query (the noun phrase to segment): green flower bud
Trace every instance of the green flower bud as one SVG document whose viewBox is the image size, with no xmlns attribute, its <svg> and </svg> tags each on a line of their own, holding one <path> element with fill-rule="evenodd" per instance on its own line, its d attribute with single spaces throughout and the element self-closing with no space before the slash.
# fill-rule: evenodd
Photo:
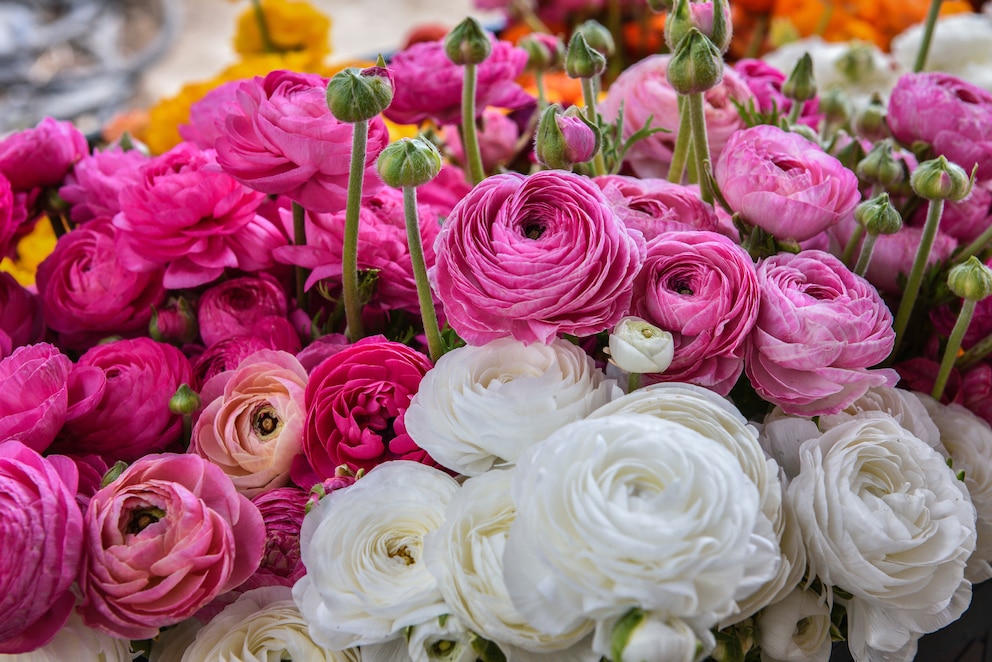
<svg viewBox="0 0 992 662">
<path fill-rule="evenodd" d="M 186 416 L 191 415 L 199 409 L 201 404 L 200 396 L 187 385 L 188 384 L 182 383 L 175 393 L 170 399 L 168 405 L 170 412 L 177 415 L 182 415 Z"/>
<path fill-rule="evenodd" d="M 112 465 L 101 479 L 100 488 L 106 487 L 116 480 L 124 471 L 129 466 L 126 462 L 119 460 Z"/>
<path fill-rule="evenodd" d="M 590 122 L 576 106 L 572 106 L 563 114 L 560 104 L 552 104 L 542 113 L 537 128 L 535 144 L 535 153 L 537 161 L 551 168 L 568 169 L 574 164 L 590 161 L 598 151 L 600 144 L 600 134 L 598 128 Z"/>
<path fill-rule="evenodd" d="M 857 116 L 855 120 L 855 132 L 860 136 L 872 141 L 878 141 L 891 136 L 886 119 L 887 109 L 880 96 L 875 92 L 870 102 Z"/>
<path fill-rule="evenodd" d="M 888 193 L 882 193 L 877 196 L 861 203 L 855 208 L 855 218 L 859 224 L 863 226 L 868 234 L 875 236 L 893 234 L 899 231 L 903 225 L 901 215 L 890 202 Z"/>
<path fill-rule="evenodd" d="M 813 74 L 811 55 L 806 51 L 793 68 L 782 87 L 782 92 L 784 96 L 798 103 L 803 103 L 816 97 L 817 88 Z"/>
<path fill-rule="evenodd" d="M 686 95 L 705 92 L 721 82 L 724 64 L 721 53 L 711 41 L 696 28 L 691 28 L 679 43 L 668 64 L 667 77 L 672 87 L 680 94 Z"/>
<path fill-rule="evenodd" d="M 858 177 L 870 183 L 876 183 L 886 188 L 892 188 L 904 181 L 905 173 L 903 164 L 895 159 L 893 155 L 892 142 L 888 140 L 882 140 L 874 144 L 867 156 L 858 163 L 856 170 Z"/>
<path fill-rule="evenodd" d="M 849 97 L 840 87 L 832 86 L 822 93 L 819 98 L 819 102 L 818 106 L 819 112 L 823 113 L 825 121 L 827 125 L 836 127 L 843 126 L 849 121 L 854 112 L 852 103 Z"/>
<path fill-rule="evenodd" d="M 947 200 L 958 201 L 967 196 L 971 188 L 971 182 L 966 172 L 958 165 L 949 162 L 942 155 L 937 158 L 921 163 L 912 174 L 910 182 L 914 192 L 919 196 L 928 200 Z"/>
<path fill-rule="evenodd" d="M 197 338 L 199 332 L 196 314 L 185 297 L 181 296 L 177 298 L 171 298 L 162 309 L 152 305 L 152 315 L 149 325 L 149 334 L 154 340 L 179 345 L 192 342 Z"/>
<path fill-rule="evenodd" d="M 693 22 L 688 0 L 675 0 L 669 14 L 665 17 L 664 32 L 665 41 L 670 51 L 674 52 L 682 38 L 686 35 L 691 28 L 696 27 Z"/>
<path fill-rule="evenodd" d="M 865 80 L 874 74 L 876 66 L 872 46 L 854 43 L 835 63 L 835 68 L 849 81 L 853 83 Z"/>
<path fill-rule="evenodd" d="M 971 301 L 980 301 L 992 294 L 992 270 L 975 256 L 971 256 L 967 261 L 952 268 L 948 275 L 948 286 L 955 295 Z"/>
<path fill-rule="evenodd" d="M 593 78 L 603 73 L 606 67 L 606 59 L 604 55 L 590 46 L 583 35 L 578 32 L 574 32 L 570 40 L 565 59 L 565 72 L 571 78 L 579 78 L 586 79 Z"/>
<path fill-rule="evenodd" d="M 851 138 L 845 131 L 839 130 L 835 135 L 832 145 L 827 151 L 837 158 L 846 168 L 854 170 L 858 164 L 865 158 L 866 153 L 862 145 L 861 141 Z"/>
<path fill-rule="evenodd" d="M 517 45 L 525 50 L 528 55 L 527 69 L 533 71 L 548 71 L 560 68 L 564 62 L 565 54 L 565 46 L 561 39 L 552 35 L 541 33 L 532 33 L 522 37 Z"/>
<path fill-rule="evenodd" d="M 596 20 L 590 19 L 579 25 L 575 30 L 584 36 L 588 45 L 608 58 L 615 54 L 616 48 L 613 36 L 609 30 Z"/>
<path fill-rule="evenodd" d="M 444 49 L 449 60 L 458 65 L 473 64 L 478 64 L 484 61 L 490 56 L 492 49 L 492 43 L 489 35 L 475 18 L 468 17 L 448 33 L 444 40 Z"/>
<path fill-rule="evenodd" d="M 797 124 L 786 127 L 788 131 L 799 134 L 808 140 L 816 144 L 820 144 L 820 138 L 817 132 L 810 127 L 804 124 Z"/>
<path fill-rule="evenodd" d="M 415 187 L 425 184 L 435 178 L 440 170 L 442 162 L 441 155 L 437 147 L 430 141 L 421 137 L 400 139 L 388 145 L 380 154 L 377 161 L 377 167 L 380 177 L 387 185 L 398 188 L 410 186 Z"/>
<path fill-rule="evenodd" d="M 326 92 L 327 104 L 333 116 L 342 122 L 355 123 L 370 120 L 387 108 L 392 101 L 394 90 L 392 73 L 387 69 L 380 55 L 378 65 L 364 69 L 347 68 L 334 75 L 329 81 Z"/>
</svg>

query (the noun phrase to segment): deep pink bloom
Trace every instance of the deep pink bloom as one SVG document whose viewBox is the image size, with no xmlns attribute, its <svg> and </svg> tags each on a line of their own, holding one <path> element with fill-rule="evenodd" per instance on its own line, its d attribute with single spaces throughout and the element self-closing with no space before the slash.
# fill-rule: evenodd
<svg viewBox="0 0 992 662">
<path fill-rule="evenodd" d="M 222 340 L 241 335 L 274 336 L 279 339 L 275 344 L 294 347 L 288 350 L 294 353 L 299 350 L 299 340 L 295 330 L 288 318 L 288 303 L 282 287 L 274 278 L 263 273 L 257 277 L 249 276 L 230 279 L 214 285 L 205 291 L 199 301 L 197 314 L 201 338 L 208 347 Z"/>
<path fill-rule="evenodd" d="M 84 560 L 79 582 L 84 601 L 78 609 L 87 625 L 118 638 L 142 639 L 156 636 L 160 628 L 184 620 L 221 593 L 237 587 L 255 572 L 261 560 L 265 537 L 264 523 L 256 506 L 235 491 L 230 479 L 217 467 L 193 454 L 163 454 L 145 456 L 126 469 L 120 477 L 94 495 L 85 516 Z"/>
<path fill-rule="evenodd" d="M 230 112 L 238 112 L 238 98 L 237 91 L 243 83 L 249 82 L 242 79 L 227 82 L 215 87 L 190 107 L 189 123 L 179 125 L 178 130 L 181 137 L 185 140 L 195 144 L 202 149 L 211 149 L 215 147 L 216 140 L 225 134 L 225 117 Z"/>
<path fill-rule="evenodd" d="M 308 498 L 307 492 L 293 487 L 285 487 L 272 490 L 255 496 L 252 500 L 261 513 L 265 527 L 265 547 L 261 563 L 255 573 L 237 589 L 241 592 L 264 586 L 282 585 L 290 587 L 307 572 L 300 559 L 300 532 Z"/>
<path fill-rule="evenodd" d="M 526 343 L 550 342 L 559 334 L 590 335 L 612 327 L 630 308 L 632 282 L 644 258 L 644 242 L 640 233 L 626 229 L 599 189 L 589 179 L 563 171 L 548 170 L 526 177 L 513 173 L 487 178 L 457 205 L 444 223 L 435 248 L 438 257 L 430 278 L 453 329 L 471 344 L 480 344 L 509 335 Z"/>
<path fill-rule="evenodd" d="M 165 300 L 162 271 L 132 271 L 120 263 L 115 247 L 114 230 L 109 219 L 105 217 L 81 226 L 58 241 L 54 250 L 39 266 L 37 272 L 37 286 L 48 326 L 59 333 L 60 345 L 75 349 L 86 349 L 106 337 L 115 335 L 132 336 L 146 333 L 153 308 Z"/>
<path fill-rule="evenodd" d="M 713 207 L 702 201 L 697 188 L 671 183 L 664 179 L 640 178 L 617 175 L 604 175 L 593 179 L 617 214 L 628 228 L 640 231 L 647 242 L 665 232 L 681 230 L 698 230 L 722 232 L 720 221 Z"/>
<path fill-rule="evenodd" d="M 484 109 L 480 123 L 478 135 L 479 146 L 484 168 L 488 172 L 495 171 L 499 166 L 508 164 L 517 153 L 517 144 L 520 138 L 520 127 L 510 116 L 495 108 Z M 454 158 L 461 163 L 467 163 L 459 133 L 459 126 L 449 125 L 443 128 L 443 138 Z"/>
<path fill-rule="evenodd" d="M 945 201 L 939 227 L 939 231 L 965 245 L 976 239 L 982 232 L 992 225 L 992 181 L 975 183 L 967 197 L 960 201 Z M 927 204 L 919 207 L 916 213 L 906 223 L 917 228 L 925 225 L 927 210 Z"/>
<path fill-rule="evenodd" d="M 285 195 L 311 211 L 336 212 L 345 208 L 353 130 L 352 125 L 338 120 L 331 114 L 326 101 L 327 80 L 315 74 L 274 71 L 263 78 L 259 77 L 243 82 L 236 91 L 236 104 L 224 103 L 224 128 L 221 136 L 214 140 L 218 163 L 232 177 L 258 191 L 272 195 Z M 364 176 L 364 195 L 372 195 L 381 184 L 375 165 L 379 153 L 388 142 L 388 132 L 382 120 L 378 116 L 370 121 Z"/>
<path fill-rule="evenodd" d="M 784 73 L 770 64 L 758 59 L 742 59 L 733 64 L 733 70 L 740 75 L 754 96 L 756 109 L 763 113 L 769 113 L 776 108 L 781 117 L 787 116 L 794 102 L 782 93 L 782 85 L 787 77 Z M 805 101 L 798 123 L 816 128 L 822 116 L 818 110 L 818 97 Z"/>
<path fill-rule="evenodd" d="M 743 370 L 744 343 L 756 321 L 759 304 L 759 288 L 754 264 L 747 252 L 723 235 L 704 231 L 673 231 L 660 235 L 648 243 L 647 256 L 635 281 L 632 313 L 671 333 L 675 344 L 674 360 L 663 375 L 651 376 L 653 380 L 695 383 L 712 389 L 723 395 L 728 394 Z"/>
<path fill-rule="evenodd" d="M 805 241 L 851 216 L 861 199 L 857 177 L 836 159 L 802 136 L 770 125 L 760 125 L 734 133 L 729 139 L 714 167 L 715 179 L 728 204 L 748 222 L 783 240 Z"/>
<path fill-rule="evenodd" d="M 461 123 L 461 102 L 464 73 L 464 66 L 452 63 L 445 54 L 443 40 L 414 44 L 394 55 L 389 64 L 395 78 L 395 94 L 392 102 L 383 114 L 391 121 L 402 124 L 414 124 L 429 119 L 440 125 Z M 487 107 L 516 109 L 535 102 L 514 80 L 523 72 L 527 59 L 527 53 L 509 42 L 491 38 L 493 47 L 490 56 L 477 66 L 476 115 L 480 118 Z"/>
<path fill-rule="evenodd" d="M 9 356 L 15 348 L 41 341 L 45 330 L 41 302 L 36 295 L 19 284 L 12 275 L 6 272 L 0 272 L 0 359 Z"/>
<path fill-rule="evenodd" d="M 962 404 L 987 422 L 992 426 L 992 364 L 986 361 L 976 365 L 968 370 L 962 377 L 961 391 L 962 395 Z"/>
<path fill-rule="evenodd" d="M 304 431 L 304 453 L 319 479 L 332 478 L 338 466 L 345 464 L 353 471 L 360 469 L 369 470 L 382 462 L 398 459 L 418 461 L 433 464 L 426 452 L 416 445 L 407 433 L 403 422 L 404 414 L 424 375 L 432 366 L 428 358 L 409 347 L 380 337 L 366 337 L 326 359 L 312 371 L 306 391 L 306 425 Z"/>
<path fill-rule="evenodd" d="M 15 238 L 23 220 L 18 212 L 16 201 L 9 180 L 0 173 L 0 258 L 9 255 L 15 245 Z"/>
<path fill-rule="evenodd" d="M 44 343 L 19 347 L 12 354 L 0 361 L 0 391 L 3 395 L 0 399 L 0 440 L 17 440 L 40 453 L 49 447 L 64 424 L 69 405 L 69 377 L 73 367 L 71 360 L 52 345 Z"/>
<path fill-rule="evenodd" d="M 888 357 L 894 342 L 891 314 L 875 288 L 862 278 L 852 273 L 836 257 L 820 251 L 808 250 L 797 254 L 781 253 L 760 261 L 757 268 L 761 297 L 757 322 L 746 344 L 745 369 L 753 387 L 765 400 L 780 406 L 786 413 L 807 416 L 838 413 L 873 386 L 895 385 L 898 375 L 891 369 L 868 370 Z"/>
<path fill-rule="evenodd" d="M 70 589 L 78 572 L 81 555 L 83 519 L 75 500 L 78 478 L 75 465 L 66 458 L 58 456 L 43 458 L 35 451 L 15 440 L 0 441 L 0 537 L 3 547 L 0 566 L 0 654 L 26 653 L 46 644 L 65 623 L 75 603 L 75 597 Z"/>
<path fill-rule="evenodd" d="M 99 218 L 111 218 L 121 210 L 117 195 L 126 188 L 138 185 L 141 180 L 139 168 L 149 160 L 147 156 L 135 149 L 125 151 L 118 146 L 100 151 L 84 157 L 77 163 L 59 190 L 59 194 L 70 206 L 70 218 L 77 223 L 83 223 Z"/>
<path fill-rule="evenodd" d="M 212 345 L 193 359 L 192 364 L 194 379 L 192 386 L 195 390 L 199 390 L 206 381 L 223 371 L 236 369 L 243 359 L 263 349 L 286 350 L 286 348 L 277 346 L 278 338 L 242 335 L 222 340 Z"/>
<path fill-rule="evenodd" d="M 35 127 L 12 134 L 0 141 L 0 171 L 10 182 L 14 191 L 23 191 L 60 184 L 74 164 L 90 152 L 85 136 L 69 122 L 59 121 L 47 116 Z"/>
<path fill-rule="evenodd" d="M 308 345 L 296 354 L 296 357 L 307 371 L 308 373 L 312 372 L 315 367 L 325 359 L 334 354 L 342 350 L 350 344 L 346 336 L 342 334 L 330 333 L 319 337 L 315 339 Z"/>
<path fill-rule="evenodd" d="M 438 175 L 431 181 L 417 188 L 418 207 L 428 207 L 441 217 L 447 217 L 458 202 L 469 193 L 473 187 L 467 180 L 463 171 L 455 166 L 448 164 L 442 166 Z"/>
</svg>

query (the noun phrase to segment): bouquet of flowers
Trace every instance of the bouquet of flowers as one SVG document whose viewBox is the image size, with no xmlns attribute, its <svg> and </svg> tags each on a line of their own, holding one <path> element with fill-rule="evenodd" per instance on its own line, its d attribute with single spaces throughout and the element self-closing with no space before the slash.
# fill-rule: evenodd
<svg viewBox="0 0 992 662">
<path fill-rule="evenodd" d="M 730 59 L 732 12 L 725 1 L 632 4 L 666 46 L 609 76 L 620 33 L 590 19 L 548 34 L 531 6 L 529 29 L 513 43 L 469 18 L 440 36 L 426 29 L 388 60 L 325 66 L 327 20 L 299 1 L 257 2 L 238 29 L 243 62 L 157 106 L 128 133 L 89 141 L 69 122 L 48 118 L 0 143 L 0 393 L 0 659 L 462 662 L 827 661 L 839 645 L 859 661 L 912 660 L 921 637 L 952 624 L 968 610 L 974 586 L 992 577 L 992 93 L 948 72 L 924 72 L 938 14 L 929 13 L 912 70 L 874 46 L 807 44 L 757 59 Z M 540 2 L 568 18 L 573 2 Z"/>
</svg>

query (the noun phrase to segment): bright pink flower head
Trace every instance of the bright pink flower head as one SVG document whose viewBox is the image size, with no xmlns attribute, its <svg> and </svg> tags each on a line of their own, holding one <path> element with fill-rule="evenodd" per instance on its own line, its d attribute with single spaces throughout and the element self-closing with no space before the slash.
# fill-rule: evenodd
<svg viewBox="0 0 992 662">
<path fill-rule="evenodd" d="M 756 321 L 759 303 L 759 288 L 754 265 L 747 252 L 723 235 L 704 231 L 673 231 L 660 235 L 648 243 L 647 256 L 634 284 L 633 313 L 673 335 L 675 350 L 673 362 L 665 373 L 652 379 L 663 381 L 689 382 L 710 388 L 726 396 L 743 370 L 743 345 Z"/>
<path fill-rule="evenodd" d="M 234 80 L 220 85 L 212 89 L 202 98 L 190 107 L 189 123 L 180 125 L 178 129 L 180 136 L 185 140 L 195 144 L 202 149 L 215 149 L 216 140 L 225 134 L 225 117 L 230 112 L 238 112 L 238 98 L 237 91 L 246 80 Z"/>
<path fill-rule="evenodd" d="M 73 368 L 71 360 L 52 345 L 44 343 L 19 347 L 12 354 L 0 361 L 0 408 L 0 440 L 17 440 L 40 453 L 49 447 L 64 424 L 69 404 L 70 374 Z"/>
<path fill-rule="evenodd" d="M 976 239 L 985 230 L 992 225 L 992 181 L 975 182 L 968 197 L 958 201 L 946 200 L 938 230 L 965 245 Z M 924 227 L 927 213 L 927 205 L 920 205 L 916 213 L 907 222 L 907 226 Z"/>
<path fill-rule="evenodd" d="M 79 227 L 59 240 L 54 250 L 39 266 L 37 272 L 37 287 L 44 307 L 45 319 L 50 329 L 59 332 L 60 345 L 75 349 L 86 349 L 106 337 L 115 335 L 130 336 L 146 333 L 153 306 L 159 306 L 165 298 L 161 271 L 133 271 L 123 266 L 117 256 L 113 227 L 107 217 Z"/>
<path fill-rule="evenodd" d="M 16 243 L 16 236 L 23 220 L 14 194 L 8 179 L 0 172 L 0 258 L 10 254 Z"/>
<path fill-rule="evenodd" d="M 78 572 L 81 555 L 83 519 L 75 500 L 79 475 L 73 462 L 59 455 L 45 458 L 16 440 L 0 441 L 0 537 L 4 551 L 0 558 L 0 654 L 26 653 L 46 644 L 65 623 L 75 603 L 75 597 L 70 589 Z"/>
<path fill-rule="evenodd" d="M 278 350 L 283 348 L 275 345 L 276 338 L 243 335 L 222 340 L 212 345 L 196 357 L 192 363 L 194 382 L 191 386 L 197 391 L 212 377 L 224 371 L 236 369 L 240 362 L 249 356 L 263 349 Z"/>
<path fill-rule="evenodd" d="M 258 191 L 272 195 L 285 195 L 310 211 L 335 212 L 345 208 L 353 130 L 352 125 L 338 120 L 331 114 L 326 101 L 327 80 L 315 74 L 274 71 L 265 76 L 242 82 L 236 92 L 236 104 L 226 103 L 223 134 L 214 141 L 218 163 L 232 177 Z M 382 120 L 377 117 L 369 122 L 368 142 L 364 176 L 364 195 L 372 195 L 381 184 L 375 165 L 379 153 L 388 142 L 388 132 Z"/>
<path fill-rule="evenodd" d="M 453 329 L 471 344 L 479 345 L 509 335 L 525 343 L 550 342 L 559 334 L 589 335 L 613 327 L 630 307 L 632 282 L 644 258 L 644 240 L 638 231 L 628 231 L 599 190 L 589 179 L 560 170 L 547 170 L 525 177 L 513 173 L 487 178 L 457 205 L 443 225 L 435 247 L 437 258 L 430 278 Z"/>
<path fill-rule="evenodd" d="M 455 166 L 447 164 L 442 166 L 438 175 L 431 181 L 417 188 L 418 200 L 418 207 L 428 207 L 439 216 L 446 218 L 457 203 L 471 191 L 472 186 L 467 180 L 463 171 Z"/>
<path fill-rule="evenodd" d="M 797 254 L 781 253 L 758 262 L 757 270 L 761 299 L 757 322 L 746 346 L 745 369 L 751 383 L 762 398 L 781 407 L 786 413 L 804 416 L 838 413 L 874 386 L 894 386 L 899 376 L 891 369 L 868 370 L 888 357 L 894 342 L 891 314 L 875 288 L 862 278 L 852 273 L 836 257 L 820 251 L 808 250 Z"/>
<path fill-rule="evenodd" d="M 300 558 L 300 532 L 309 495 L 301 489 L 291 487 L 283 487 L 259 494 L 252 499 L 262 516 L 266 532 L 265 547 L 261 563 L 256 572 L 237 590 L 241 592 L 264 586 L 274 586 L 279 585 L 292 587 L 295 582 L 307 572 Z"/>
<path fill-rule="evenodd" d="M 720 221 L 714 208 L 701 200 L 698 189 L 669 182 L 665 179 L 639 178 L 617 175 L 604 175 L 593 179 L 603 192 L 604 196 L 627 227 L 641 232 L 647 242 L 668 231 L 687 230 L 721 231 Z"/>
<path fill-rule="evenodd" d="M 835 158 L 802 136 L 770 125 L 759 125 L 748 129 L 742 129 L 731 136 L 714 167 L 715 179 L 728 204 L 748 222 L 783 240 L 805 241 L 852 215 L 861 198 L 856 175 Z"/>
<path fill-rule="evenodd" d="M 963 375 L 961 391 L 962 395 L 962 404 L 992 426 L 992 364 L 986 361 L 974 366 Z"/>
<path fill-rule="evenodd" d="M 238 586 L 254 573 L 261 561 L 266 531 L 259 510 L 245 497 L 236 492 L 229 478 L 217 467 L 193 454 L 162 454 L 142 457 L 92 498 L 85 516 L 84 560 L 79 582 L 84 601 L 78 609 L 87 625 L 118 638 L 141 639 L 157 636 L 160 628 L 183 621 L 220 594 Z"/>
<path fill-rule="evenodd" d="M 259 277 L 249 276 L 230 279 L 212 286 L 203 293 L 198 305 L 198 321 L 201 338 L 208 347 L 222 340 L 236 336 L 249 335 L 275 338 L 274 344 L 294 353 L 300 349 L 299 337 L 288 318 L 288 303 L 282 287 L 274 278 L 262 273 Z"/>
<path fill-rule="evenodd" d="M 734 71 L 741 77 L 754 96 L 757 109 L 763 113 L 769 113 L 775 108 L 781 116 L 787 116 L 794 102 L 782 93 L 782 85 L 787 78 L 785 74 L 770 64 L 758 59 L 743 59 L 736 62 L 733 66 Z M 812 128 L 816 128 L 822 116 L 818 110 L 819 98 L 813 98 L 804 103 L 798 122 Z"/>
<path fill-rule="evenodd" d="M 59 190 L 59 195 L 71 206 L 70 215 L 72 220 L 77 223 L 83 223 L 99 218 L 111 218 L 121 210 L 117 195 L 123 190 L 140 184 L 141 179 L 139 168 L 150 159 L 136 149 L 124 150 L 119 147 L 114 147 L 85 156 L 77 163 Z"/>
<path fill-rule="evenodd" d="M 45 331 L 41 302 L 37 296 L 19 284 L 12 275 L 6 272 L 0 272 L 0 359 L 10 355 L 15 348 L 41 341 Z"/>
<path fill-rule="evenodd" d="M 325 359 L 312 373 L 306 391 L 306 426 L 304 430 L 304 452 L 319 479 L 334 477 L 338 466 L 345 464 L 353 471 L 360 469 L 369 470 L 385 461 L 400 459 L 432 463 L 426 452 L 416 445 L 405 429 L 403 420 L 405 412 L 424 375 L 433 366 L 425 356 L 407 346 L 379 337 L 366 338 Z"/>
<path fill-rule="evenodd" d="M 399 124 L 414 124 L 429 119 L 440 125 L 461 123 L 461 102 L 464 67 L 451 62 L 445 54 L 443 40 L 414 44 L 394 55 L 389 64 L 395 78 L 395 91 L 393 101 L 383 114 L 389 119 Z M 490 56 L 477 66 L 476 114 L 480 117 L 488 106 L 515 110 L 535 102 L 514 80 L 523 72 L 527 60 L 526 52 L 508 42 L 491 38 L 493 47 Z"/>
<path fill-rule="evenodd" d="M 888 107 L 887 122 L 894 137 L 905 144 L 921 141 L 931 145 L 935 152 L 960 166 L 970 173 L 974 166 L 978 164 L 977 179 L 982 180 L 992 178 L 992 93 L 947 73 L 934 72 L 930 73 L 906 73 L 898 81 L 890 96 Z"/>
<path fill-rule="evenodd" d="M 678 95 L 667 80 L 666 73 L 670 55 L 655 55 L 642 60 L 627 69 L 614 81 L 600 107 L 600 112 L 608 123 L 614 123 L 623 107 L 623 140 L 647 125 L 649 116 L 653 117 L 650 126 L 667 129 L 671 132 L 660 132 L 636 143 L 626 154 L 625 161 L 638 177 L 667 178 L 679 127 Z M 715 159 L 721 154 L 730 135 L 744 126 L 733 102 L 746 104 L 752 95 L 746 84 L 731 68 L 726 68 L 720 83 L 704 94 L 704 109 L 711 157 Z"/>
<path fill-rule="evenodd" d="M 7 177 L 15 191 L 23 191 L 60 184 L 74 164 L 90 152 L 85 136 L 69 122 L 58 121 L 47 116 L 36 127 L 12 134 L 0 141 L 0 173 Z"/>
</svg>

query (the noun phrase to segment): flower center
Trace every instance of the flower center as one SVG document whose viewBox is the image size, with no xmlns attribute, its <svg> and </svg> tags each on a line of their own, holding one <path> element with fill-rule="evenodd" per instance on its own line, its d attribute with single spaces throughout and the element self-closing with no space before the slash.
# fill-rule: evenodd
<svg viewBox="0 0 992 662">
<path fill-rule="evenodd" d="M 535 240 L 541 237 L 546 230 L 546 226 L 544 224 L 534 221 L 532 221 L 525 224 L 522 229 L 525 236 L 530 239 Z"/>
<path fill-rule="evenodd" d="M 136 510 L 131 513 L 127 524 L 126 533 L 135 534 L 139 533 L 152 524 L 158 521 L 167 514 L 164 510 L 154 507 L 150 507 Z"/>
<path fill-rule="evenodd" d="M 388 553 L 391 558 L 402 558 L 407 566 L 415 564 L 416 561 L 406 545 L 403 545 L 394 551 Z"/>
<path fill-rule="evenodd" d="M 431 647 L 431 657 L 441 657 L 447 655 L 455 646 L 455 642 L 448 640 L 441 640 L 434 643 Z"/>
<path fill-rule="evenodd" d="M 673 278 L 668 282 L 669 289 L 681 295 L 688 296 L 694 295 L 694 291 L 691 287 L 689 281 L 679 278 Z"/>
<path fill-rule="evenodd" d="M 282 422 L 279 418 L 274 408 L 269 405 L 265 405 L 255 410 L 252 417 L 252 428 L 259 439 L 266 440 L 278 433 L 282 426 Z"/>
</svg>

